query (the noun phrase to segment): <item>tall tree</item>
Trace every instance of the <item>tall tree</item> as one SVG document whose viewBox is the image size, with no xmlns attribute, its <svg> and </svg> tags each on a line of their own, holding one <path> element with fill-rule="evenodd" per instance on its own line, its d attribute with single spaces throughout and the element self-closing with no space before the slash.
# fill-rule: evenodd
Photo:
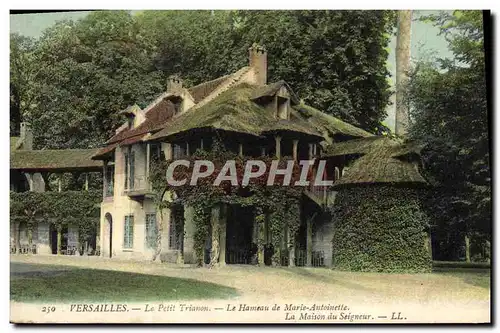
<svg viewBox="0 0 500 333">
<path fill-rule="evenodd" d="M 157 39 L 159 50 L 157 65 L 165 72 L 179 74 L 190 83 L 196 84 L 228 73 L 248 64 L 248 48 L 255 42 L 265 46 L 268 51 L 268 82 L 283 79 L 289 82 L 299 95 L 309 104 L 373 132 L 381 131 L 389 96 L 388 73 L 386 66 L 387 47 L 392 29 L 395 25 L 395 13 L 391 11 L 214 11 L 198 11 L 194 12 L 145 12 L 140 19 L 143 29 Z"/>
<path fill-rule="evenodd" d="M 404 91 L 406 88 L 408 81 L 408 75 L 410 63 L 411 45 L 411 32 L 412 10 L 400 10 L 398 14 L 397 43 L 396 50 L 396 112 L 395 131 L 397 135 L 406 135 L 408 127 L 409 119 L 408 105 L 404 97 Z"/>
<path fill-rule="evenodd" d="M 434 207 L 437 227 L 446 230 L 448 234 L 455 233 L 459 234 L 465 245 L 465 258 L 471 260 L 471 239 L 477 244 L 486 247 L 490 239 L 491 217 L 491 186 L 489 145 L 484 53 L 483 23 L 481 11 L 455 11 L 451 14 L 444 13 L 423 18 L 436 24 L 449 42 L 449 47 L 454 55 L 454 59 L 438 59 L 434 62 L 419 63 L 411 77 L 408 94 L 411 105 L 412 122 L 409 135 L 426 146 L 423 154 L 426 175 L 435 187 L 429 202 L 429 207 Z"/>
<path fill-rule="evenodd" d="M 35 42 L 33 39 L 17 34 L 11 34 L 10 39 L 10 127 L 11 135 L 18 135 L 20 129 L 19 125 L 23 119 L 23 115 L 29 112 L 34 106 L 33 104 L 36 91 L 33 84 L 38 71 L 36 61 L 34 57 Z"/>
<path fill-rule="evenodd" d="M 36 50 L 39 73 L 36 81 L 37 87 L 36 98 L 37 106 L 29 115 L 35 135 L 35 143 L 38 148 L 85 148 L 98 146 L 111 136 L 115 128 L 124 121 L 117 115 L 119 111 L 135 103 L 144 106 L 156 97 L 163 89 L 163 75 L 153 65 L 152 44 L 140 34 L 138 25 L 133 16 L 125 11 L 103 11 L 92 13 L 78 21 L 61 21 L 45 31 L 40 39 Z"/>
</svg>

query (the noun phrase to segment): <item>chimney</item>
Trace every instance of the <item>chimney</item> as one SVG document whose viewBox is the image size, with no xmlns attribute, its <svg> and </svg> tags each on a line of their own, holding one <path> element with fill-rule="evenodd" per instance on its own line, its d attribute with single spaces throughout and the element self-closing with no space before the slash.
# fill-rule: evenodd
<svg viewBox="0 0 500 333">
<path fill-rule="evenodd" d="M 30 126 L 29 123 L 25 122 L 21 122 L 20 127 L 20 139 L 22 143 L 23 150 L 32 150 L 33 148 L 33 134 Z"/>
<path fill-rule="evenodd" d="M 180 77 L 176 75 L 172 75 L 168 77 L 167 82 L 167 93 L 181 92 L 179 91 L 182 90 L 182 81 Z"/>
<path fill-rule="evenodd" d="M 254 69 L 256 78 L 256 83 L 259 85 L 267 85 L 267 52 L 264 47 L 254 43 L 249 49 L 249 65 Z"/>
</svg>

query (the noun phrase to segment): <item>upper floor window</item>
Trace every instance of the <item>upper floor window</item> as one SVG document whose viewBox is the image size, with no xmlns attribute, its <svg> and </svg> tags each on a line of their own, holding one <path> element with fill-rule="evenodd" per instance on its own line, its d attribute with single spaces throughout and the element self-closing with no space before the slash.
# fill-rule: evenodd
<svg viewBox="0 0 500 333">
<path fill-rule="evenodd" d="M 130 129 L 134 128 L 135 118 L 136 117 L 132 114 L 131 114 L 127 116 L 127 125 L 129 129 Z"/>
<path fill-rule="evenodd" d="M 114 186 L 114 165 L 107 165 L 106 168 L 105 173 L 106 171 L 105 178 L 105 182 L 106 180 L 105 187 L 105 196 L 108 197 L 113 196 Z"/>
<path fill-rule="evenodd" d="M 134 152 L 129 150 L 130 151 L 124 154 L 125 174 L 125 189 L 133 189 L 134 187 L 135 171 L 135 154 Z"/>
<path fill-rule="evenodd" d="M 278 96 L 277 101 L 277 118 L 280 119 L 288 120 L 289 118 L 289 99 Z"/>
</svg>

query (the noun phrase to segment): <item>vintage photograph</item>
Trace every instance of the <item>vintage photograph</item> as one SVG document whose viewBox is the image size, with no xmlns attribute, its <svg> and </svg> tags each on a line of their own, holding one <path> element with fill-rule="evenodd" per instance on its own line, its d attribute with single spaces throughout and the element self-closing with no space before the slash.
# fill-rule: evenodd
<svg viewBox="0 0 500 333">
<path fill-rule="evenodd" d="M 231 323 L 332 324 L 491 323 L 492 210 L 491 193 L 491 54 L 491 12 L 474 10 L 103 10 L 95 11 L 10 12 L 10 321 L 14 324 L 41 323 Z"/>
</svg>

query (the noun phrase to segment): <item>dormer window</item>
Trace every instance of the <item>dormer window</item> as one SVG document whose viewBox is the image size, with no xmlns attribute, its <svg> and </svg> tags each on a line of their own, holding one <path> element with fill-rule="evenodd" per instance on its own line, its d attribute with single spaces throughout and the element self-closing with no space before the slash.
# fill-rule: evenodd
<svg viewBox="0 0 500 333">
<path fill-rule="evenodd" d="M 275 83 L 260 87 L 254 92 L 251 98 L 253 101 L 270 111 L 277 120 L 290 120 L 290 109 L 293 105 L 297 105 L 299 102 L 297 97 L 286 82 L 282 81 L 279 81 Z"/>
<path fill-rule="evenodd" d="M 129 129 L 130 129 L 134 128 L 135 116 L 133 115 L 128 115 L 127 118 L 127 125 Z"/>
<path fill-rule="evenodd" d="M 278 96 L 277 99 L 277 118 L 280 119 L 288 120 L 289 118 L 289 108 L 290 100 L 287 98 L 282 97 Z"/>
<path fill-rule="evenodd" d="M 132 105 L 134 106 L 129 106 L 127 109 L 120 111 L 119 115 L 120 114 L 125 116 L 127 120 L 127 128 L 130 129 L 134 128 L 136 124 L 136 121 L 139 121 L 139 124 L 142 116 L 140 107 L 136 105 Z M 136 118 L 139 117 L 139 120 Z"/>
<path fill-rule="evenodd" d="M 176 115 L 182 112 L 182 105 L 183 101 L 182 97 L 178 96 L 172 96 L 170 99 L 174 106 L 174 115 Z"/>
</svg>

